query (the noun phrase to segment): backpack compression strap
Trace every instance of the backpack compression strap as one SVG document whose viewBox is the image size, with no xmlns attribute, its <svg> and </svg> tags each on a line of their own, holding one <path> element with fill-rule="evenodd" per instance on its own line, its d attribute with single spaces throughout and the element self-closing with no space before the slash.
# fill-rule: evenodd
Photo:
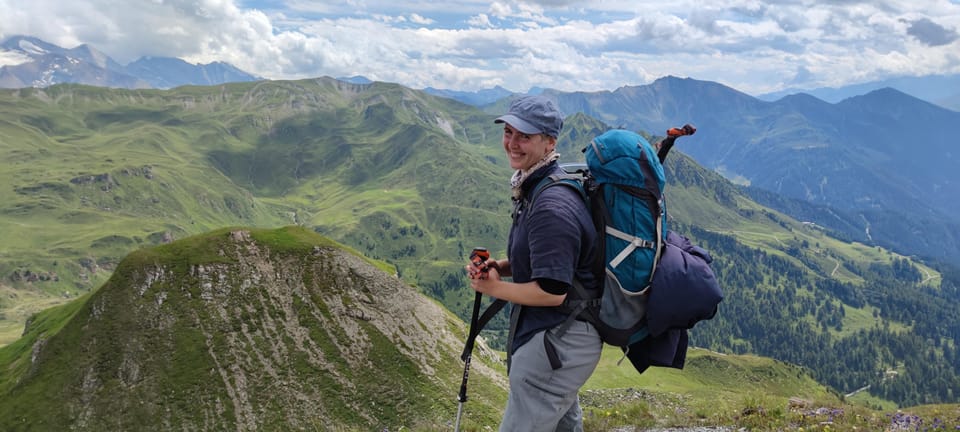
<svg viewBox="0 0 960 432">
<path fill-rule="evenodd" d="M 609 261 L 609 265 L 611 269 L 615 269 L 625 260 L 638 248 L 646 248 L 654 250 L 654 258 L 651 264 L 650 278 L 647 287 L 652 280 L 662 252 L 663 234 L 662 213 L 660 210 L 662 206 L 661 202 L 650 199 L 648 203 L 652 213 L 656 215 L 654 222 L 656 231 L 655 241 L 652 241 L 628 234 L 609 225 L 605 225 L 605 233 L 618 238 L 627 242 L 627 246 L 622 249 L 614 258 Z M 637 293 L 638 295 L 646 292 L 645 289 Z"/>
<path fill-rule="evenodd" d="M 610 266 L 615 268 L 621 263 L 637 248 L 647 248 L 652 249 L 656 247 L 656 243 L 639 237 L 633 236 L 610 226 L 606 226 L 606 233 L 628 242 L 628 245 L 615 257 L 610 262 Z M 662 230 L 658 228 L 657 231 L 658 236 L 660 235 Z M 660 218 L 658 216 L 657 221 L 659 222 Z"/>
</svg>

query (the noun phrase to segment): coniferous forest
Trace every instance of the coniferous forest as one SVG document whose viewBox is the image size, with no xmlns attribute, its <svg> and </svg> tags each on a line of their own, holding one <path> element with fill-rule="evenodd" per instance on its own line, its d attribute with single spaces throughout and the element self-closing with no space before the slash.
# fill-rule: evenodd
<svg viewBox="0 0 960 432">
<path fill-rule="evenodd" d="M 721 311 L 715 319 L 698 324 L 690 333 L 691 344 L 720 351 L 730 350 L 735 353 L 754 353 L 806 366 L 818 380 L 843 393 L 849 393 L 867 386 L 873 395 L 898 402 L 901 406 L 956 401 L 960 387 L 960 327 L 952 316 L 960 307 L 960 290 L 956 272 L 943 271 L 940 290 L 918 286 L 922 276 L 907 260 L 895 260 L 888 265 L 871 264 L 867 269 L 850 262 L 841 264 L 867 281 L 862 287 L 825 278 L 812 283 L 808 275 L 785 258 L 744 246 L 731 237 L 690 227 L 690 232 L 707 249 L 715 252 L 714 270 L 726 289 Z M 866 308 L 886 324 L 845 333 L 842 324 L 846 310 Z"/>
</svg>

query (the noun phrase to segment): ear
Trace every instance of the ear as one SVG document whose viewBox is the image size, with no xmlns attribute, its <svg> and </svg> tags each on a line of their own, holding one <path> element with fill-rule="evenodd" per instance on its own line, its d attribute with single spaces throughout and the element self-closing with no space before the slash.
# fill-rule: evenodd
<svg viewBox="0 0 960 432">
<path fill-rule="evenodd" d="M 557 138 L 546 135 L 543 135 L 548 141 L 546 148 L 548 152 L 555 150 L 555 148 L 557 144 Z"/>
</svg>

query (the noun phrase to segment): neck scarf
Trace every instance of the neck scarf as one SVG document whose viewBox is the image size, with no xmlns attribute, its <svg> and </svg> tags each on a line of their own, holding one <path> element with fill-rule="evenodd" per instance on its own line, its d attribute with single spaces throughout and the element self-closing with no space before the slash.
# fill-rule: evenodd
<svg viewBox="0 0 960 432">
<path fill-rule="evenodd" d="M 520 200 L 522 197 L 522 184 L 530 175 L 546 165 L 559 159 L 560 155 L 554 150 L 547 154 L 540 160 L 528 169 L 526 170 L 518 170 L 512 175 L 511 182 L 512 195 L 514 200 Z"/>
</svg>

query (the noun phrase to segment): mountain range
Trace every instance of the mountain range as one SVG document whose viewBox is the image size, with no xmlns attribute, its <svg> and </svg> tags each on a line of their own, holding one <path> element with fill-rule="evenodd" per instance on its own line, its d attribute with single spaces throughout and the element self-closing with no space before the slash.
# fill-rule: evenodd
<svg viewBox="0 0 960 432">
<path fill-rule="evenodd" d="M 956 87 L 956 76 L 936 76 L 912 79 L 900 79 L 811 92 L 827 101 L 805 94 L 767 94 L 758 99 L 714 82 L 666 77 L 644 86 L 628 86 L 609 92 L 562 92 L 546 89 L 534 89 L 557 99 L 564 112 L 582 112 L 612 125 L 639 130 L 663 130 L 676 124 L 695 123 L 705 130 L 688 143 L 686 151 L 700 163 L 746 186 L 753 197 L 776 209 L 835 230 L 848 239 L 881 245 L 903 253 L 960 264 L 960 210 L 957 162 L 951 149 L 957 140 L 946 125 L 959 124 L 959 114 L 893 89 L 902 88 L 933 99 Z M 62 82 L 129 88 L 169 88 L 184 84 L 207 85 L 259 79 L 222 62 L 196 66 L 174 58 L 142 58 L 124 67 L 87 44 L 68 50 L 25 35 L 7 39 L 0 47 L 30 61 L 0 68 L 0 87 L 45 86 Z M 485 108 L 491 113 L 501 109 L 512 93 L 502 88 L 470 92 L 426 88 L 424 92 Z M 372 81 L 359 76 L 340 79 L 353 84 L 368 84 Z"/>
<path fill-rule="evenodd" d="M 124 257 L 137 250 L 229 226 L 271 227 L 296 224 L 345 244 L 366 256 L 387 262 L 389 271 L 465 319 L 474 299 L 464 283 L 463 262 L 472 246 L 486 246 L 496 256 L 503 256 L 510 219 L 509 170 L 493 114 L 453 100 L 390 83 L 355 84 L 329 78 L 292 81 L 263 81 L 159 90 L 125 90 L 67 84 L 0 91 L 0 185 L 0 231 L 5 235 L 0 251 L 2 343 L 16 343 L 34 312 L 96 293 L 122 268 Z M 955 400 L 958 382 L 960 275 L 948 267 L 904 256 L 875 245 L 846 241 L 823 227 L 756 203 L 743 189 L 685 154 L 709 128 L 699 124 L 697 134 L 682 140 L 667 163 L 670 227 L 690 236 L 714 255 L 714 268 L 727 296 L 716 319 L 697 325 L 690 338 L 695 345 L 731 354 L 757 354 L 806 367 L 817 380 L 845 394 L 870 385 L 872 398 L 902 405 Z M 559 148 L 566 161 L 576 161 L 581 148 L 611 124 L 580 111 L 567 117 Z M 658 83 L 680 94 L 701 94 L 704 87 L 726 98 L 726 90 L 702 82 L 670 78 Z M 501 346 L 506 317 L 497 317 L 485 335 L 492 346 Z M 645 133 L 656 142 L 656 128 Z"/>
<path fill-rule="evenodd" d="M 831 103 L 836 103 L 852 97 L 860 96 L 873 91 L 885 88 L 892 88 L 930 102 L 955 111 L 960 111 L 960 75 L 932 75 L 920 77 L 902 77 L 837 87 L 826 87 L 810 89 L 788 89 L 776 92 L 757 95 L 758 100 L 775 101 L 787 96 L 803 93 Z"/>
<path fill-rule="evenodd" d="M 428 93 L 437 96 L 454 99 L 470 105 L 478 106 L 482 106 L 491 104 L 509 97 L 516 93 L 499 86 L 493 88 L 470 92 L 445 89 L 437 89 L 432 87 L 428 87 L 422 90 Z"/>
<path fill-rule="evenodd" d="M 957 138 L 947 125 L 958 124 L 960 117 L 957 112 L 876 83 L 836 90 L 835 94 L 854 95 L 833 104 L 804 93 L 762 100 L 717 83 L 666 76 L 648 85 L 622 87 L 612 92 L 567 92 L 538 89 L 558 101 L 562 112 L 587 114 L 612 125 L 638 130 L 664 130 L 676 124 L 693 123 L 709 131 L 694 136 L 684 150 L 703 165 L 744 186 L 745 191 L 764 204 L 806 221 L 827 227 L 847 239 L 881 245 L 901 252 L 960 265 L 960 205 L 953 197 L 960 195 L 958 162 L 953 150 Z M 888 83 L 931 96 L 955 87 L 956 77 L 946 76 L 911 80 L 898 80 Z M 431 93 L 484 107 L 491 114 L 505 110 L 507 97 L 482 105 L 474 102 L 483 95 L 478 92 L 465 96 L 455 92 L 435 92 Z"/>
<path fill-rule="evenodd" d="M 41 87 L 59 83 L 75 83 L 120 88 L 170 88 L 182 85 L 207 85 L 258 80 L 262 78 L 238 69 L 227 63 L 191 64 L 177 58 L 144 56 L 124 67 L 87 43 L 69 50 L 30 36 L 12 36 L 0 45 L 0 50 L 23 59 L 18 65 L 0 66 L 0 88 Z M 794 88 L 756 95 L 758 99 L 771 102 L 793 95 L 806 94 L 830 103 L 837 103 L 849 98 L 864 95 L 875 90 L 891 88 L 955 111 L 960 110 L 960 75 L 931 75 L 923 77 L 901 77 L 844 86 L 807 89 Z M 421 90 L 433 95 L 455 99 L 468 104 L 483 107 L 518 93 L 499 86 L 473 91 L 427 87 Z M 350 83 L 366 84 L 372 81 L 362 76 L 337 78 Z M 527 90 L 525 94 L 540 94 L 548 89 L 534 87 Z"/>
<path fill-rule="evenodd" d="M 169 88 L 185 85 L 214 85 L 229 82 L 253 81 L 261 79 L 222 62 L 214 62 L 206 64 L 191 64 L 178 58 L 158 57 L 142 57 L 127 65 L 121 65 L 105 54 L 86 44 L 70 49 L 66 49 L 29 36 L 13 36 L 0 43 L 0 50 L 23 60 L 18 64 L 0 66 L 0 88 L 44 87 L 61 83 L 74 83 L 113 88 Z"/>
<path fill-rule="evenodd" d="M 565 112 L 581 112 L 611 124 L 637 130 L 665 130 L 673 125 L 692 123 L 701 128 L 682 148 L 698 163 L 760 193 L 765 191 L 786 199 L 804 202 L 807 221 L 825 225 L 854 240 L 886 246 L 903 253 L 960 264 L 960 203 L 954 198 L 960 195 L 960 172 L 955 148 L 958 138 L 947 125 L 960 124 L 960 114 L 888 88 L 831 104 L 807 95 L 795 95 L 768 103 L 714 82 L 666 77 L 644 86 L 624 87 L 612 92 L 548 92 Z M 799 208 L 784 201 L 766 201 L 771 205 L 780 202 L 779 210 L 790 213 Z"/>
</svg>

